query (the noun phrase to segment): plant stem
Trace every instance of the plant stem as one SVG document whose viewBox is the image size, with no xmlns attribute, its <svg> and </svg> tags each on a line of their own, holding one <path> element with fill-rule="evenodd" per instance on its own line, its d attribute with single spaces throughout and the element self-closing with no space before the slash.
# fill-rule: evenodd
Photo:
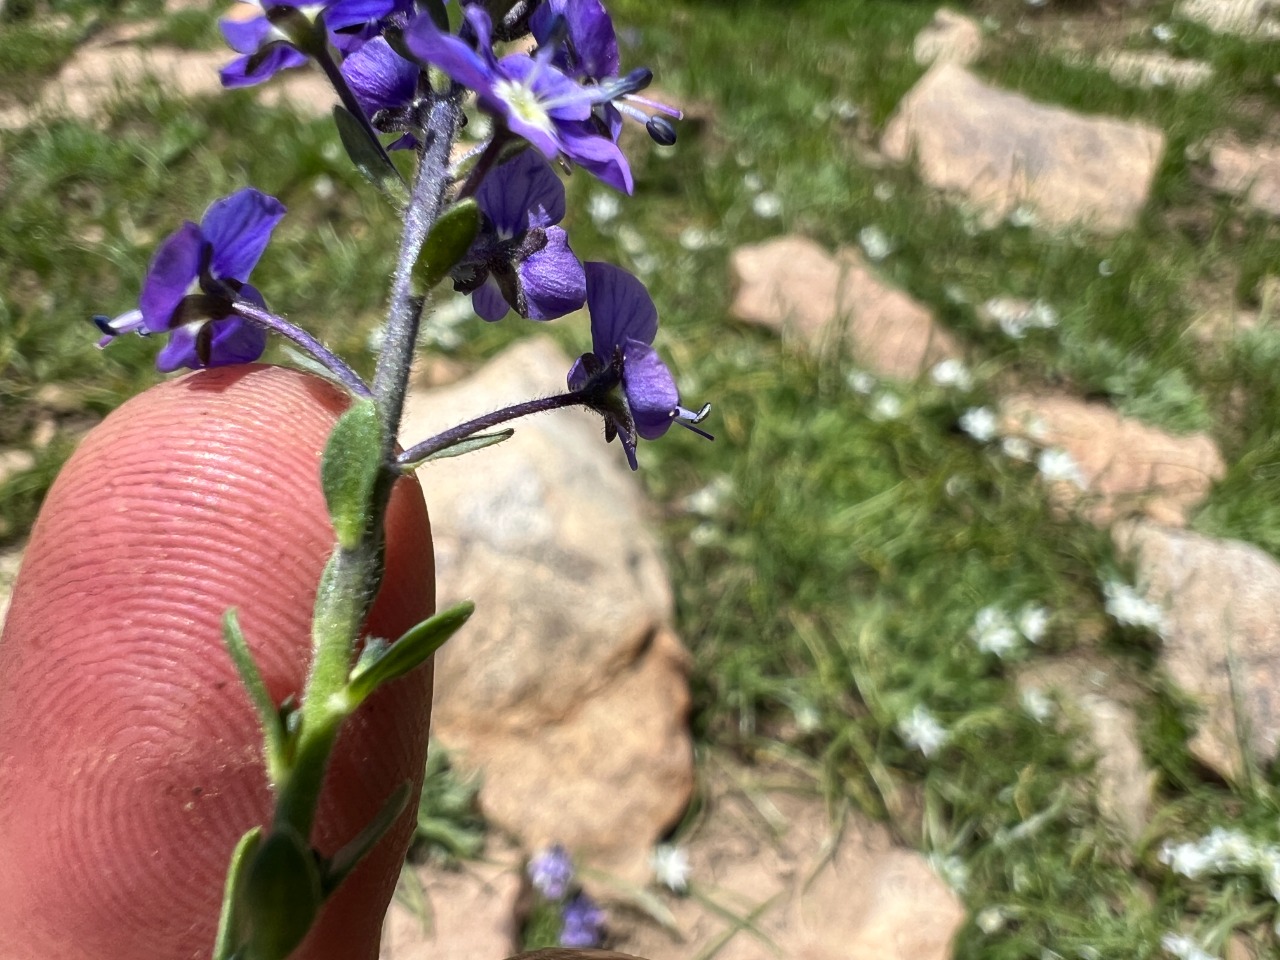
<svg viewBox="0 0 1280 960">
<path fill-rule="evenodd" d="M 384 422 L 386 439 L 386 463 L 394 460 L 394 448 L 415 347 L 422 305 L 413 294 L 413 269 L 426 239 L 442 208 L 445 192 L 449 185 L 449 156 L 460 126 L 462 88 L 455 84 L 448 92 L 433 103 L 429 112 L 412 192 L 405 214 L 405 226 L 392 283 L 391 300 L 384 344 L 376 367 L 373 389 Z"/>
<path fill-rule="evenodd" d="M 413 446 L 402 452 L 396 459 L 397 465 L 408 466 L 420 461 L 478 432 L 521 417 L 576 405 L 587 405 L 585 391 L 572 391 L 564 394 L 519 403 L 467 421 Z"/>
<path fill-rule="evenodd" d="M 339 357 L 328 349 L 310 334 L 281 317 L 270 313 L 245 300 L 237 300 L 234 306 L 235 312 L 245 319 L 276 332 L 295 343 L 317 360 L 356 396 L 367 398 L 372 396 L 370 389 L 360 376 Z"/>
</svg>

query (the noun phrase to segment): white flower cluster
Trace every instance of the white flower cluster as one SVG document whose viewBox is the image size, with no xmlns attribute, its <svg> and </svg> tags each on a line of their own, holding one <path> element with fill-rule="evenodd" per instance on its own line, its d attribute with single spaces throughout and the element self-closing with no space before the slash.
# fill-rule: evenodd
<svg viewBox="0 0 1280 960">
<path fill-rule="evenodd" d="M 1259 876 L 1276 902 L 1280 902 L 1280 844 L 1260 842 L 1238 830 L 1219 827 L 1215 827 L 1208 835 L 1197 841 L 1179 843 L 1165 842 L 1157 858 L 1173 871 L 1191 879 L 1230 874 Z"/>
<path fill-rule="evenodd" d="M 1083 472 L 1073 456 L 1068 451 L 1058 448 L 1048 448 L 1041 451 L 1037 461 L 1037 467 L 1044 480 L 1049 483 L 1065 482 L 1073 485 L 1082 490 L 1088 486 Z"/>
<path fill-rule="evenodd" d="M 688 854 L 684 848 L 669 844 L 662 844 L 653 849 L 650 859 L 650 863 L 654 878 L 658 883 L 677 893 L 687 892 L 691 869 Z"/>
<path fill-rule="evenodd" d="M 1161 946 L 1168 953 L 1180 960 L 1219 960 L 1215 956 L 1207 952 L 1192 938 L 1184 934 L 1166 933 L 1161 938 Z"/>
<path fill-rule="evenodd" d="M 929 757 L 936 753 L 948 741 L 949 733 L 925 706 L 917 704 L 909 716 L 899 721 L 897 728 L 903 740 L 911 747 L 919 750 L 924 756 Z"/>
<path fill-rule="evenodd" d="M 998 421 L 996 415 L 990 408 L 984 406 L 967 409 L 959 419 L 959 425 L 961 429 L 979 443 L 988 443 L 998 435 Z"/>
<path fill-rule="evenodd" d="M 886 258 L 893 250 L 893 245 L 888 236 L 879 226 L 871 225 L 861 229 L 858 234 L 858 241 L 866 257 L 873 262 L 878 262 Z"/>
<path fill-rule="evenodd" d="M 958 359 L 951 358 L 941 361 L 930 369 L 930 378 L 935 384 L 941 387 L 950 387 L 966 392 L 972 389 L 973 385 L 972 375 L 966 365 Z"/>
<path fill-rule="evenodd" d="M 1159 604 L 1147 599 L 1131 586 L 1115 580 L 1108 580 L 1103 585 L 1106 611 L 1118 624 L 1148 629 L 1158 633 L 1163 633 L 1165 622 L 1164 612 Z"/>
<path fill-rule="evenodd" d="M 1003 658 L 1019 649 L 1023 639 L 1033 644 L 1039 643 L 1043 638 L 1050 622 L 1050 613 L 1045 607 L 1029 603 L 1019 611 L 1015 618 L 998 606 L 990 605 L 979 610 L 970 631 L 970 637 L 981 651 Z"/>
<path fill-rule="evenodd" d="M 995 321 L 1002 331 L 1012 339 L 1022 339 L 1030 329 L 1049 329 L 1057 326 L 1059 319 L 1058 313 L 1051 305 L 1040 299 L 1029 302 L 1002 296 L 992 298 L 984 302 L 981 308 L 982 312 Z"/>
</svg>

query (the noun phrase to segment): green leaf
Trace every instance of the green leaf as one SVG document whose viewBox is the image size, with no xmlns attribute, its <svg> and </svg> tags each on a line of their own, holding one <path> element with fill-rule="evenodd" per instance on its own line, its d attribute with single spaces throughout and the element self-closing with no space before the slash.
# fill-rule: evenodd
<svg viewBox="0 0 1280 960">
<path fill-rule="evenodd" d="M 372 400 L 358 400 L 336 423 L 327 442 L 321 467 L 322 486 L 338 542 L 345 549 L 354 549 L 359 543 L 370 521 L 374 488 L 381 468 L 383 430 L 376 405 Z"/>
<path fill-rule="evenodd" d="M 408 473 L 427 462 L 460 456 L 504 441 L 514 434 L 514 427 L 496 431 L 472 435 L 434 452 L 420 459 L 403 465 L 403 470 Z"/>
<path fill-rule="evenodd" d="M 371 130 L 342 105 L 335 105 L 333 109 L 335 123 L 342 143 L 349 157 L 362 175 L 400 209 L 407 205 L 408 195 L 403 178 L 392 162 L 386 151 Z"/>
<path fill-rule="evenodd" d="M 450 31 L 448 13 L 443 0 L 423 0 L 419 7 L 425 7 L 426 12 L 430 15 L 433 21 L 439 30 L 446 33 Z"/>
<path fill-rule="evenodd" d="M 256 854 L 261 844 L 262 827 L 254 827 L 245 833 L 238 842 L 232 853 L 224 888 L 224 896 L 213 953 L 212 960 L 232 960 L 241 954 L 240 928 L 242 924 L 241 915 L 237 908 L 239 888 L 244 881 L 247 865 Z"/>
<path fill-rule="evenodd" d="M 235 608 L 226 610 L 223 621 L 223 637 L 231 658 L 255 708 L 264 737 L 266 760 L 269 778 L 272 783 L 278 782 L 282 773 L 284 729 L 279 708 L 273 701 L 241 630 Z"/>
<path fill-rule="evenodd" d="M 442 281 L 467 252 L 479 230 L 481 220 L 478 206 L 474 199 L 467 198 L 446 209 L 438 218 L 425 241 L 414 268 L 414 279 L 418 289 L 424 296 Z"/>
<path fill-rule="evenodd" d="M 474 604 L 466 601 L 432 617 L 410 629 L 388 648 L 381 657 L 372 662 L 358 664 L 350 679 L 348 691 L 353 707 L 359 704 L 379 687 L 408 673 L 423 663 L 465 623 L 474 611 Z"/>
<path fill-rule="evenodd" d="M 322 896 L 327 899 L 388 831 L 406 808 L 412 792 L 411 784 L 404 782 L 392 793 L 376 815 L 357 835 L 330 858 L 323 872 L 321 882 Z"/>
<path fill-rule="evenodd" d="M 302 941 L 311 927 L 321 902 L 321 891 L 319 870 L 314 857 L 297 833 L 288 826 L 278 826 L 261 844 L 249 865 L 237 907 L 246 924 L 251 954 L 257 960 L 284 960 Z"/>
</svg>

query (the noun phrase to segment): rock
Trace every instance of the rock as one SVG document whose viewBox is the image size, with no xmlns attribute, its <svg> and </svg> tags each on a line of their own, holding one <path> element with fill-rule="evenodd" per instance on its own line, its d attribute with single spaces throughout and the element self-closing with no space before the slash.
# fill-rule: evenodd
<svg viewBox="0 0 1280 960">
<path fill-rule="evenodd" d="M 167 95 L 192 98 L 225 94 L 217 72 L 235 56 L 232 51 L 194 51 L 162 46 L 143 48 L 124 42 L 83 46 L 41 90 L 30 106 L 0 110 L 0 129 L 14 129 L 45 117 L 69 117 L 92 121 L 105 121 L 108 107 L 149 79 L 162 84 Z M 287 107 L 307 116 L 327 115 L 338 99 L 321 73 L 308 67 L 285 71 L 270 82 L 252 90 L 267 105 Z"/>
<path fill-rule="evenodd" d="M 484 771 L 480 803 L 488 820 L 518 837 L 529 850 L 558 840 L 587 862 L 628 876 L 644 875 L 651 846 L 683 813 L 693 787 L 692 744 L 685 724 L 689 706 L 687 655 L 670 629 L 672 597 L 658 542 L 646 525 L 647 505 L 618 445 L 604 444 L 599 418 L 580 410 L 565 410 L 518 422 L 514 438 L 494 448 L 426 465 L 419 473 L 434 520 L 440 605 L 474 597 L 479 608 L 467 626 L 437 656 L 433 732 L 462 763 Z M 451 387 L 411 394 L 402 431 L 406 445 L 501 405 L 563 391 L 570 362 L 548 339 L 538 337 L 511 348 L 474 375 Z"/>
<path fill-rule="evenodd" d="M 1021 205 L 1028 206 L 1042 225 L 1060 227 L 1079 224 L 1110 235 L 1132 226 L 1146 202 L 1164 150 L 1165 135 L 1155 127 L 1103 117 L 1087 117 L 987 85 L 958 65 L 942 63 L 932 68 L 902 100 L 881 141 L 882 152 L 899 163 L 915 158 L 922 178 L 932 186 L 959 195 L 983 210 L 996 223 Z"/>
<path fill-rule="evenodd" d="M 1100 812 L 1136 844 L 1149 822 L 1157 774 L 1147 766 L 1141 747 L 1135 708 L 1142 704 L 1136 685 L 1121 676 L 1117 665 L 1102 658 L 1088 655 L 1031 662 L 1019 674 L 1016 682 L 1021 693 L 1055 691 L 1066 708 L 1066 719 L 1081 726 L 1088 733 L 1088 743 L 1080 746 L 1096 754 L 1097 801 Z"/>
<path fill-rule="evenodd" d="M 731 310 L 737 318 L 772 329 L 817 352 L 834 337 L 842 336 L 856 360 L 867 369 L 884 377 L 915 378 L 941 360 L 961 356 L 953 337 L 936 323 L 928 309 L 902 291 L 885 283 L 855 249 L 843 248 L 833 257 L 810 239 L 793 235 L 739 248 L 731 254 L 730 264 L 737 290 Z"/>
<path fill-rule="evenodd" d="M 963 66 L 973 63 L 980 56 L 982 45 L 982 29 L 976 20 L 943 7 L 936 11 L 932 21 L 917 34 L 913 44 L 913 57 L 918 64 L 927 65 L 934 63 L 955 63 Z"/>
<path fill-rule="evenodd" d="M 768 788 L 757 782 L 751 799 L 724 781 L 708 783 L 706 815 L 687 843 L 693 883 L 723 909 L 714 911 L 701 897 L 666 901 L 678 928 L 679 947 L 672 932 L 646 920 L 621 915 L 612 925 L 615 949 L 647 957 L 704 956 L 714 952 L 718 960 L 771 960 L 778 957 L 818 960 L 875 957 L 881 960 L 948 960 L 952 941 L 966 915 L 960 902 L 917 852 L 893 845 L 885 827 L 853 813 L 844 821 L 837 840 L 819 792 L 812 785 L 784 788 L 772 771 Z M 765 780 L 757 771 L 741 770 L 736 775 L 740 781 Z M 751 926 L 734 924 L 724 912 L 751 918 Z"/>
<path fill-rule="evenodd" d="M 1217 32 L 1265 38 L 1274 38 L 1280 36 L 1280 21 L 1270 15 L 1275 9 L 1274 0 L 1182 0 L 1175 9 L 1175 14 L 1182 18 L 1199 22 Z"/>
<path fill-rule="evenodd" d="M 1252 208 L 1275 217 L 1280 217 L 1280 144 L 1262 144 L 1250 147 L 1228 140 L 1211 144 L 1209 154 L 1209 183 L 1213 189 L 1241 198 Z"/>
<path fill-rule="evenodd" d="M 1121 525 L 1112 533 L 1119 550 L 1132 556 L 1148 599 L 1163 605 L 1165 616 L 1160 663 L 1174 684 L 1203 707 L 1189 749 L 1197 759 L 1226 777 L 1237 779 L 1244 773 L 1243 743 L 1256 763 L 1267 765 L 1280 753 L 1280 564 L 1266 552 L 1249 544 L 1138 522 Z M 1237 704 L 1244 728 L 1237 728 Z"/>
<path fill-rule="evenodd" d="M 1104 404 L 1085 402 L 1072 397 L 1017 394 L 1005 398 L 1000 405 L 1001 434 L 1031 440 L 1047 449 L 1059 449 L 1068 453 L 1078 467 L 1082 488 L 1070 483 L 1053 483 L 1051 493 L 1062 506 L 1081 509 L 1083 516 L 1095 525 L 1105 526 L 1125 514 L 1138 513 L 1169 526 L 1185 526 L 1188 514 L 1204 500 L 1214 482 L 1225 475 L 1225 464 L 1213 440 L 1202 432 L 1178 437 L 1119 414 Z"/>
<path fill-rule="evenodd" d="M 1182 91 L 1196 90 L 1212 79 L 1214 72 L 1212 66 L 1206 62 L 1173 57 L 1165 52 L 1115 51 L 1098 58 L 1097 65 L 1108 72 L 1118 82 L 1144 88 L 1170 88 Z"/>
<path fill-rule="evenodd" d="M 13 586 L 20 568 L 23 552 L 22 545 L 14 547 L 0 549 L 0 627 L 2 627 L 8 611 Z"/>
<path fill-rule="evenodd" d="M 517 904 L 523 885 L 519 862 L 509 856 L 496 863 L 488 856 L 482 861 L 466 862 L 455 870 L 433 865 L 406 865 L 397 892 L 385 919 L 379 960 L 499 960 L 518 950 Z"/>
</svg>

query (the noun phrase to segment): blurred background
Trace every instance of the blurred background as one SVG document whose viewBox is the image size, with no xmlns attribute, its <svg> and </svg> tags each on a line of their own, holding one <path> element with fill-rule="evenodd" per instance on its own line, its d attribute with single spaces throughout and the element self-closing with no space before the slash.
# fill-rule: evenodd
<svg viewBox="0 0 1280 960">
<path fill-rule="evenodd" d="M 581 258 L 614 261 L 645 280 L 662 316 L 658 342 L 690 407 L 711 401 L 713 444 L 679 430 L 641 448 L 637 475 L 586 415 L 571 413 L 517 430 L 518 441 L 422 473 L 441 545 L 441 596 L 471 594 L 496 612 L 440 670 L 462 694 L 443 697 L 416 849 L 388 926 L 386 958 L 486 956 L 564 938 L 567 903 L 530 887 L 523 861 L 560 841 L 602 914 L 601 942 L 652 957 L 1248 958 L 1278 955 L 1280 818 L 1274 761 L 1280 741 L 1280 328 L 1280 16 L 1261 0 L 976 0 L 943 10 L 921 0 L 611 0 L 625 67 L 653 67 L 651 97 L 686 110 L 673 148 L 627 132 L 637 191 L 627 199 L 578 171 L 568 177 L 570 242 Z M 270 303 L 370 373 L 398 227 L 394 212 L 355 173 L 336 139 L 322 78 L 299 70 L 260 89 L 220 92 L 215 70 L 230 58 L 215 27 L 227 4 L 153 0 L 0 1 L 0 584 L 10 581 L 43 494 L 81 435 L 123 400 L 155 381 L 154 342 L 125 337 L 100 353 L 90 315 L 130 309 L 156 243 L 215 199 L 247 183 L 281 198 L 290 210 L 253 278 Z M 463 299 L 444 288 L 424 329 L 415 403 L 483 412 L 504 384 L 547 393 L 590 340 L 586 320 L 480 322 Z M 519 653 L 494 676 L 475 673 L 485 650 Z M 553 567 L 542 551 L 557 544 L 587 562 Z M 532 609 L 512 579 L 537 586 L 545 610 Z M 267 359 L 297 362 L 278 344 Z"/>
</svg>

